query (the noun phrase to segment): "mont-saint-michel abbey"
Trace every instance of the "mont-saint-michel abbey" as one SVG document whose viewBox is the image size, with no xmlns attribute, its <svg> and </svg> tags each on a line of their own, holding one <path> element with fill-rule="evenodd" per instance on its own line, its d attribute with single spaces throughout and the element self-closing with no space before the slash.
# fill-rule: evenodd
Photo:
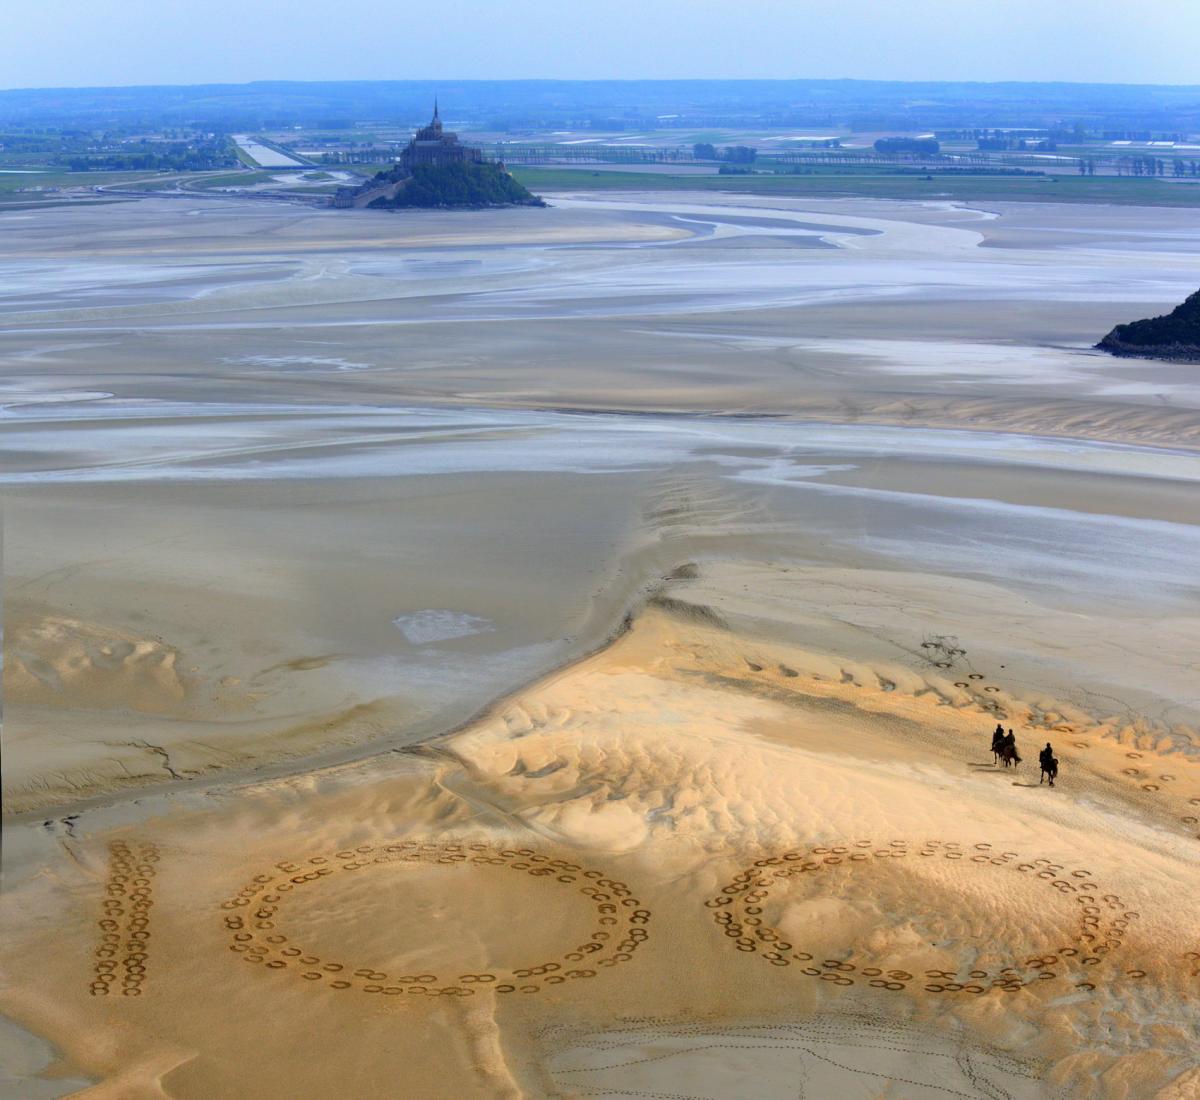
<svg viewBox="0 0 1200 1100">
<path fill-rule="evenodd" d="M 443 165 L 466 162 L 482 162 L 484 158 L 480 149 L 460 143 L 458 134 L 444 130 L 435 99 L 432 119 L 428 125 L 419 129 L 401 154 L 400 163 L 410 169 L 417 164 L 432 164 Z"/>
<path fill-rule="evenodd" d="M 461 142 L 456 132 L 445 131 L 436 99 L 431 122 L 419 129 L 402 151 L 393 168 L 379 172 L 375 178 L 355 187 L 338 188 L 332 203 L 338 209 L 384 208 L 400 206 L 463 206 L 538 205 L 542 204 L 510 176 L 501 161 L 488 159 L 480 148 Z"/>
<path fill-rule="evenodd" d="M 1200 1100 L 1200 0 L 739 0 L 502 0 L 173 4 L 8 3 L 0 51 L 0 1100 Z"/>
</svg>

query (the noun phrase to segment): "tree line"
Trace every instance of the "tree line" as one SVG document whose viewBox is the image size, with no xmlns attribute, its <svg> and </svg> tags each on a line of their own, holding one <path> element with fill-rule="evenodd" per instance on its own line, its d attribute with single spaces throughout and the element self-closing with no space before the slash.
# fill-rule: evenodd
<svg viewBox="0 0 1200 1100">
<path fill-rule="evenodd" d="M 710 143 L 695 143 L 693 147 L 693 158 L 699 160 L 720 161 L 731 164 L 751 164 L 757 159 L 757 148 L 739 145 L 718 148 Z"/>
</svg>

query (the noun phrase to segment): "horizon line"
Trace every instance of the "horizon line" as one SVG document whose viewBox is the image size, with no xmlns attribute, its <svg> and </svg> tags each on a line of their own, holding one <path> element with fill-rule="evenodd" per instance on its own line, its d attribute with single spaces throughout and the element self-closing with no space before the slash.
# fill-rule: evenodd
<svg viewBox="0 0 1200 1100">
<path fill-rule="evenodd" d="M 172 83 L 152 82 L 123 84 L 23 85 L 0 88 L 0 95 L 17 92 L 64 92 L 134 89 L 225 87 L 278 84 L 381 84 L 414 85 L 443 83 L 460 84 L 497 84 L 548 83 L 572 85 L 595 84 L 668 84 L 691 83 L 790 84 L 804 83 L 813 84 L 849 83 L 927 86 L 935 85 L 978 86 L 1014 85 L 1039 87 L 1146 88 L 1200 90 L 1200 83 L 1177 83 L 1122 81 L 1000 79 L 923 79 L 872 77 L 744 77 L 699 76 L 677 77 L 444 77 L 386 77 L 325 78 L 317 79 L 281 77 Z"/>
</svg>

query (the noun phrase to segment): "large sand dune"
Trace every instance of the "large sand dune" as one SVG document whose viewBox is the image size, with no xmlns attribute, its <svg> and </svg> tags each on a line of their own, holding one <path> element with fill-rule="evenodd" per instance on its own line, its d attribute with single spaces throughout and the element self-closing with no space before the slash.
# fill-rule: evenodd
<svg viewBox="0 0 1200 1100">
<path fill-rule="evenodd" d="M 0 216 L 0 469 L 5 525 L 3 1010 L 1 1090 L 16 1096 L 175 1097 L 481 1096 L 1189 1098 L 1200 1094 L 1200 930 L 1190 900 L 1200 887 L 1200 583 L 1200 388 L 1187 368 L 1097 357 L 1088 346 L 1136 303 L 1143 312 L 1195 288 L 1194 233 L 1178 213 L 631 195 L 563 200 L 553 210 L 401 217 L 175 200 Z M 1015 771 L 994 764 L 989 737 L 996 722 L 1014 729 L 1024 761 Z M 1050 740 L 1062 765 L 1055 788 L 1038 783 L 1037 749 Z"/>
</svg>

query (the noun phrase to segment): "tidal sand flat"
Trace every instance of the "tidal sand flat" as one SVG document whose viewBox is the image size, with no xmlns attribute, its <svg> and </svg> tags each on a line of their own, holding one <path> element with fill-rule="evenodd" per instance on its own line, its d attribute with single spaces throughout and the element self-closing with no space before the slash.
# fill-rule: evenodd
<svg viewBox="0 0 1200 1100">
<path fill-rule="evenodd" d="M 30 1094 L 144 1097 L 406 1095 L 769 1097 L 827 1095 L 1185 1098 L 1196 1093 L 1200 927 L 1184 900 L 1200 887 L 1200 576 L 1200 391 L 1184 367 L 1098 357 L 1089 345 L 1130 309 L 1178 300 L 1194 280 L 1193 229 L 1172 211 L 1071 211 L 633 194 L 560 200 L 553 209 L 394 217 L 175 199 L 47 213 L 7 226 L 0 320 L 0 478 L 5 524 L 3 1005 L 18 1084 Z M 998 768 L 989 749 L 995 723 L 1014 728 L 1024 762 Z M 1037 750 L 1051 740 L 1062 767 L 1054 789 L 1038 783 Z"/>
</svg>

